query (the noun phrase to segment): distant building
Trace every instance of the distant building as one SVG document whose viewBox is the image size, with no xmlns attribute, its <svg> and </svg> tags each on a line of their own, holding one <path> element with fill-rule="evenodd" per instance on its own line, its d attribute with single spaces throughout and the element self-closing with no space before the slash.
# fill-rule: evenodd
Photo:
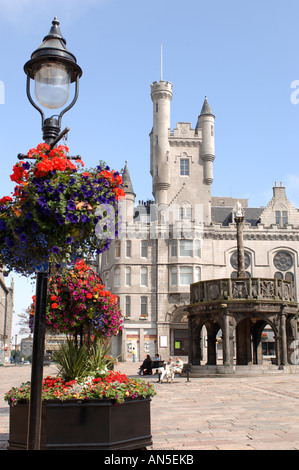
<svg viewBox="0 0 299 470">
<path fill-rule="evenodd" d="M 33 339 L 31 335 L 27 336 L 29 337 L 23 338 L 21 340 L 20 350 L 21 352 L 21 356 L 27 358 L 31 356 L 32 355 L 33 343 Z"/>
<path fill-rule="evenodd" d="M 10 287 L 6 287 L 5 279 L 2 272 L 0 272 L 0 365 L 2 365 L 9 362 L 10 356 L 10 347 L 9 349 L 12 333 L 13 309 L 14 285 L 13 281 L 12 279 Z"/>
<path fill-rule="evenodd" d="M 123 332 L 118 337 L 114 345 L 114 354 L 121 354 L 124 360 L 131 359 L 132 348 L 137 349 L 137 359 L 142 360 L 146 354 L 160 354 L 164 360 L 170 355 L 180 355 L 186 358 L 188 354 L 188 325 L 185 307 L 189 302 L 190 283 L 201 280 L 234 277 L 237 273 L 236 229 L 234 219 L 237 203 L 241 203 L 245 215 L 244 238 L 247 277 L 275 277 L 294 281 L 297 293 L 299 288 L 298 271 L 299 212 L 288 199 L 282 183 L 274 185 L 272 198 L 266 207 L 248 207 L 248 200 L 211 196 L 211 187 L 213 180 L 213 164 L 215 158 L 214 141 L 215 137 L 214 118 L 206 96 L 194 129 L 190 123 L 179 122 L 174 130 L 170 130 L 170 106 L 172 98 L 172 84 L 161 80 L 151 85 L 151 97 L 153 104 L 153 127 L 150 133 L 150 173 L 152 177 L 153 200 L 137 204 L 127 162 L 123 174 L 126 190 L 125 207 L 121 233 L 112 243 L 109 250 L 100 256 L 100 274 L 104 283 L 119 299 L 124 319 Z"/>
</svg>

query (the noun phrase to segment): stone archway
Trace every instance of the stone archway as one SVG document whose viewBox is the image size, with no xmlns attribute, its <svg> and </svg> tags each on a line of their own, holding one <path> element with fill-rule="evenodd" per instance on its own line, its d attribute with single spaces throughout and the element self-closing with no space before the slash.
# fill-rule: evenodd
<svg viewBox="0 0 299 470">
<path fill-rule="evenodd" d="M 294 300 L 294 288 L 293 283 L 284 280 L 251 278 L 237 278 L 206 281 L 201 281 L 191 285 L 191 302 L 188 308 L 189 314 L 189 325 L 191 348 L 189 360 L 191 364 L 200 365 L 202 356 L 201 351 L 201 332 L 203 324 L 207 325 L 209 342 L 208 364 L 216 364 L 215 353 L 215 336 L 220 326 L 222 331 L 223 347 L 223 365 L 228 366 L 234 365 L 234 336 L 236 343 L 236 365 L 262 364 L 261 334 L 266 324 L 270 325 L 274 333 L 277 365 L 282 366 L 289 364 L 292 350 L 291 345 L 296 338 L 298 311 L 298 305 Z"/>
<path fill-rule="evenodd" d="M 276 357 L 276 361 L 277 363 L 278 340 L 279 332 L 275 324 L 268 320 L 269 319 L 257 318 L 248 316 L 242 319 L 236 324 L 235 333 L 236 355 L 236 365 L 247 365 L 256 364 L 261 365 L 263 362 L 262 339 L 262 334 L 266 326 L 269 325 L 274 333 Z"/>
<path fill-rule="evenodd" d="M 189 335 L 190 339 L 189 358 L 189 363 L 200 365 L 204 362 L 208 365 L 217 365 L 217 334 L 223 327 L 220 317 L 210 319 L 205 315 L 200 322 L 190 316 L 189 319 Z M 206 354 L 204 354 L 204 349 L 206 346 Z M 205 335 L 206 337 L 206 345 L 205 342 Z M 223 341 L 222 343 L 222 349 L 223 347 Z"/>
<path fill-rule="evenodd" d="M 278 345 L 279 343 L 278 338 L 279 332 L 276 325 L 269 321 L 266 321 L 262 319 L 257 319 L 256 323 L 253 325 L 252 332 L 253 361 L 253 364 L 263 364 L 264 360 L 263 359 L 263 340 L 262 336 L 265 329 L 267 325 L 270 327 L 272 332 L 274 336 L 274 344 L 275 358 L 272 362 L 276 364 L 278 363 Z"/>
<path fill-rule="evenodd" d="M 189 345 L 190 343 L 188 329 L 188 312 L 186 309 L 186 302 L 183 302 L 174 306 L 172 311 L 167 313 L 165 321 L 166 320 L 169 326 L 169 348 L 170 356 L 179 356 L 184 357 L 184 360 L 187 360 L 189 353 Z"/>
</svg>

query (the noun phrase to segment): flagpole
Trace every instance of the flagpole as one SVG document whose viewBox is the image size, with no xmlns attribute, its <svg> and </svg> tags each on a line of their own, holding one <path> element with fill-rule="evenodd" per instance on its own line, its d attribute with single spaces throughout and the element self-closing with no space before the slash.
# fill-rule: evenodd
<svg viewBox="0 0 299 470">
<path fill-rule="evenodd" d="M 161 43 L 161 82 L 163 79 L 163 54 L 162 45 L 162 41 Z"/>
</svg>

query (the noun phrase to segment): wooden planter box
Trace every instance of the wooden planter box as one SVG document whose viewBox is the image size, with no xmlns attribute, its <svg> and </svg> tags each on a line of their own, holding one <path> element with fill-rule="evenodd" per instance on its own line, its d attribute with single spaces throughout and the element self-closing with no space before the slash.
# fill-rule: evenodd
<svg viewBox="0 0 299 470">
<path fill-rule="evenodd" d="M 110 400 L 89 400 L 83 401 L 71 400 L 63 402 L 56 400 L 50 400 L 42 404 L 41 450 L 121 450 L 144 449 L 152 444 L 150 420 L 150 398 L 127 401 L 123 404 L 117 405 Z M 27 450 L 27 428 L 29 405 L 24 403 L 10 407 L 10 429 L 8 450 Z"/>
</svg>

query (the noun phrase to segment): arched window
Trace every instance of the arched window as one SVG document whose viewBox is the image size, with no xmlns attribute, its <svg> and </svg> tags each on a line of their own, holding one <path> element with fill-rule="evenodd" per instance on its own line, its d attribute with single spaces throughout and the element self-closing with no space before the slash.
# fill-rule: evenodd
<svg viewBox="0 0 299 470">
<path fill-rule="evenodd" d="M 294 281 L 294 274 L 290 272 L 287 272 L 285 275 L 285 280 L 288 281 Z"/>
<path fill-rule="evenodd" d="M 274 274 L 274 278 L 277 279 L 283 279 L 283 274 L 281 272 L 277 272 Z"/>
</svg>

